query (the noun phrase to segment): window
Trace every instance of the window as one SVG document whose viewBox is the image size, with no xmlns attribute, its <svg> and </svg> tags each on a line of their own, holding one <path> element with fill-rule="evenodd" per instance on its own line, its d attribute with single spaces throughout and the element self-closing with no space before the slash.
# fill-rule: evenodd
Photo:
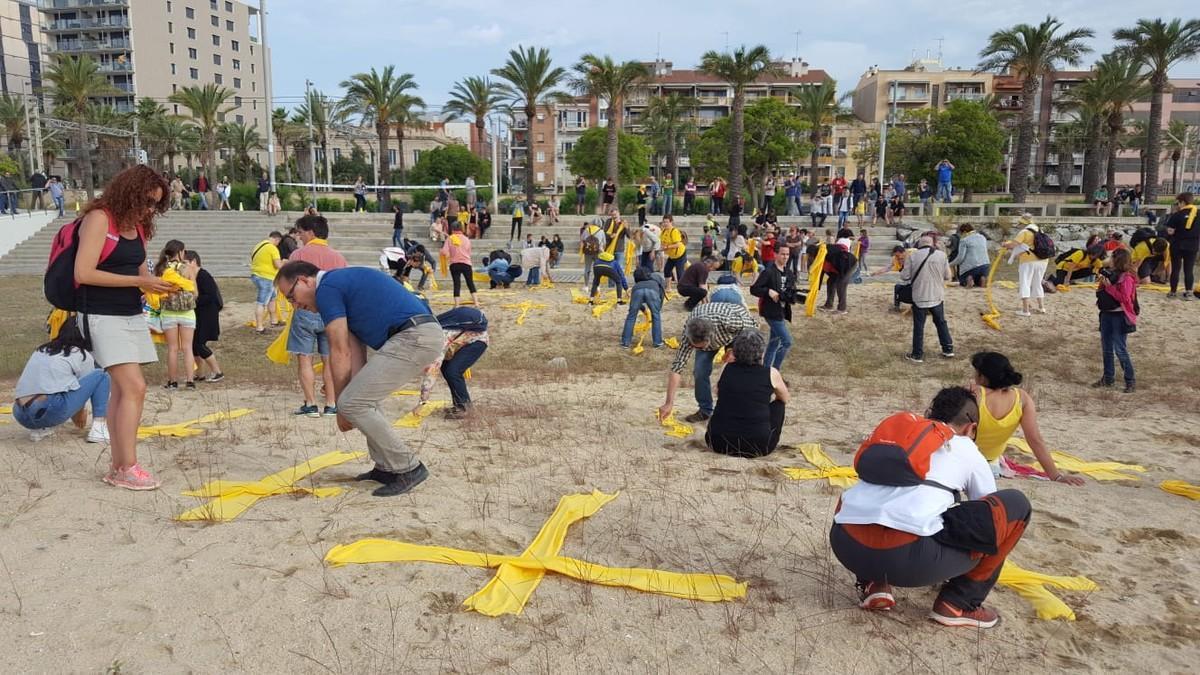
<svg viewBox="0 0 1200 675">
<path fill-rule="evenodd" d="M 335 147 L 333 150 L 333 157 L 334 161 L 340 161 L 342 153 L 340 148 Z"/>
<path fill-rule="evenodd" d="M 244 124 L 244 119 L 243 115 L 239 114 L 237 114 L 236 116 L 235 114 L 235 119 L 236 123 L 240 124 Z"/>
<path fill-rule="evenodd" d="M 544 113 L 538 113 L 537 115 L 537 119 L 538 121 L 542 121 L 546 118 L 545 117 Z"/>
<path fill-rule="evenodd" d="M 227 31 L 232 32 L 234 31 L 234 22 L 231 20 L 226 20 L 225 23 L 225 27 Z"/>
<path fill-rule="evenodd" d="M 240 70 L 241 68 L 241 64 L 239 59 L 232 59 L 232 66 L 234 70 Z"/>
<path fill-rule="evenodd" d="M 213 54 L 213 61 L 214 65 L 221 65 L 221 55 L 219 54 Z"/>
<path fill-rule="evenodd" d="M 173 22 L 169 21 L 168 22 L 168 32 L 169 34 L 173 34 Z"/>
<path fill-rule="evenodd" d="M 536 136 L 536 142 L 544 142 L 545 140 L 544 133 L 537 133 Z"/>
<path fill-rule="evenodd" d="M 255 65 L 252 61 L 250 64 L 250 70 L 251 74 L 254 74 L 255 72 Z"/>
<path fill-rule="evenodd" d="M 190 79 L 194 80 L 198 80 L 199 74 L 198 69 L 193 67 L 194 68 L 189 68 L 189 73 Z"/>
<path fill-rule="evenodd" d="M 239 89 L 241 88 L 242 84 L 241 78 L 237 77 L 233 77 L 233 87 Z"/>
<path fill-rule="evenodd" d="M 239 42 L 236 40 L 232 40 L 230 44 L 232 51 L 237 52 L 239 51 L 239 46 L 240 48 Z"/>
<path fill-rule="evenodd" d="M 179 113 L 179 108 L 178 104 L 174 104 L 176 105 L 173 105 L 173 114 L 178 115 Z"/>
<path fill-rule="evenodd" d="M 196 38 L 196 30 L 193 28 L 188 27 L 187 31 L 187 35 L 189 39 L 195 40 Z"/>
<path fill-rule="evenodd" d="M 215 15 L 211 15 L 210 18 L 211 25 L 215 27 L 220 27 L 220 21 L 219 17 Z"/>
<path fill-rule="evenodd" d="M 176 75 L 176 65 L 177 64 L 173 63 L 170 65 L 171 73 L 172 75 Z"/>
<path fill-rule="evenodd" d="M 241 96 L 235 96 L 234 99 L 235 107 L 241 107 L 243 102 L 243 100 Z"/>
<path fill-rule="evenodd" d="M 418 149 L 413 151 L 413 157 L 412 164 L 415 166 L 419 161 L 422 151 Z"/>
<path fill-rule="evenodd" d="M 389 160 L 389 164 L 393 165 L 397 164 L 397 150 L 393 148 L 388 148 Z"/>
<path fill-rule="evenodd" d="M 194 60 L 198 58 L 198 53 L 196 48 L 188 48 L 188 55 L 190 59 Z"/>
<path fill-rule="evenodd" d="M 535 162 L 545 162 L 545 155 L 544 151 L 536 151 Z"/>
<path fill-rule="evenodd" d="M 223 82 L 223 78 L 221 74 L 220 73 L 216 73 L 215 75 L 214 73 L 214 82 L 217 84 L 222 84 Z"/>
<path fill-rule="evenodd" d="M 211 10 L 216 11 L 218 10 L 218 0 L 210 0 L 210 6 Z"/>
<path fill-rule="evenodd" d="M 233 3 L 228 1 L 224 2 L 225 11 L 228 12 L 232 13 L 234 10 Z"/>
<path fill-rule="evenodd" d="M 220 45 L 220 36 L 216 35 L 212 35 L 212 41 L 214 46 L 219 47 Z"/>
<path fill-rule="evenodd" d="M 540 183 L 545 181 L 545 176 L 544 172 L 538 171 L 540 172 L 536 172 L 536 181 Z"/>
<path fill-rule="evenodd" d="M 191 19 L 195 19 L 195 13 L 193 8 L 187 7 L 185 11 L 186 18 Z"/>
<path fill-rule="evenodd" d="M 256 91 L 256 82 L 252 80 L 251 83 L 251 91 L 254 92 Z"/>
<path fill-rule="evenodd" d="M 167 12 L 170 13 L 172 12 L 172 2 L 169 0 L 166 3 L 167 8 Z"/>
<path fill-rule="evenodd" d="M 174 56 L 174 43 L 172 42 L 170 43 L 169 44 L 169 53 Z"/>
<path fill-rule="evenodd" d="M 178 89 L 177 90 L 177 85 L 176 83 L 172 83 L 172 93 L 176 93 Z M 178 111 L 177 106 L 175 106 L 176 112 L 177 113 Z"/>
</svg>

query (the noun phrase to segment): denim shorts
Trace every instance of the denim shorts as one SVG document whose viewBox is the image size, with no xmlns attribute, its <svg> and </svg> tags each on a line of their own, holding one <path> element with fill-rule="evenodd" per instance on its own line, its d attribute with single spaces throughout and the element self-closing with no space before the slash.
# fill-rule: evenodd
<svg viewBox="0 0 1200 675">
<path fill-rule="evenodd" d="M 251 278 L 256 288 L 257 293 L 256 298 L 256 303 L 262 305 L 268 304 L 275 298 L 275 289 L 273 281 L 252 275 Z"/>
<path fill-rule="evenodd" d="M 327 357 L 330 352 L 328 339 L 325 332 L 325 326 L 319 313 L 296 308 L 292 317 L 286 347 L 288 353 L 306 355 L 319 354 L 323 357 Z"/>
<path fill-rule="evenodd" d="M 176 327 L 194 329 L 196 325 L 195 311 L 184 311 L 180 312 L 174 311 L 164 310 L 160 312 L 160 324 L 163 331 Z"/>
</svg>

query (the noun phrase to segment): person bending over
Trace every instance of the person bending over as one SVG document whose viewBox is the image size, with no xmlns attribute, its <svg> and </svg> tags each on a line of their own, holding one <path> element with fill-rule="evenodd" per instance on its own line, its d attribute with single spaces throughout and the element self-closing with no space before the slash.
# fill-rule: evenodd
<svg viewBox="0 0 1200 675">
<path fill-rule="evenodd" d="M 661 314 L 661 309 L 665 292 L 665 278 L 659 273 L 650 271 L 643 267 L 639 267 L 634 270 L 634 285 L 631 290 L 629 308 L 622 332 L 621 346 L 627 348 L 632 346 L 633 333 L 638 316 L 644 308 L 649 312 L 651 323 L 652 345 L 657 348 L 663 346 Z"/>
<path fill-rule="evenodd" d="M 689 312 L 706 299 L 708 292 L 706 285 L 709 272 L 716 270 L 722 264 L 718 258 L 710 255 L 697 262 L 690 265 L 683 273 L 678 282 L 677 289 L 679 293 L 687 298 L 683 305 Z"/>
<path fill-rule="evenodd" d="M 447 342 L 444 352 L 426 369 L 421 385 L 419 402 L 413 410 L 414 414 L 428 402 L 434 383 L 435 372 L 440 371 L 451 392 L 453 406 L 445 412 L 446 419 L 461 419 L 467 415 L 472 404 L 465 373 L 486 352 L 489 342 L 487 317 L 477 307 L 457 307 L 436 316 L 444 332 Z"/>
<path fill-rule="evenodd" d="M 786 404 L 790 396 L 787 386 L 777 368 L 762 364 L 767 342 L 758 330 L 744 330 L 735 337 L 730 348 L 733 361 L 726 365 L 718 381 L 716 405 L 705 435 L 706 445 L 717 453 L 738 457 L 752 458 L 764 456 L 774 451 L 778 445 L 783 424 Z"/>
<path fill-rule="evenodd" d="M 618 304 L 624 305 L 623 292 L 629 288 L 622 269 L 611 252 L 600 252 L 592 269 L 593 273 L 589 296 L 589 304 L 594 304 L 598 291 L 601 278 L 606 278 L 615 283 Z"/>
</svg>

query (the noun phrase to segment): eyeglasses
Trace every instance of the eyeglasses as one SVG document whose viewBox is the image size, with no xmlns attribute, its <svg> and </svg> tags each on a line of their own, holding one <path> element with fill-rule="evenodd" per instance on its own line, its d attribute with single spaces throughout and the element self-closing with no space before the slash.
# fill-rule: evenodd
<svg viewBox="0 0 1200 675">
<path fill-rule="evenodd" d="M 285 297 L 289 303 L 295 304 L 295 301 L 293 295 L 296 288 L 299 282 L 299 277 L 293 283 L 291 289 L 284 293 Z"/>
</svg>

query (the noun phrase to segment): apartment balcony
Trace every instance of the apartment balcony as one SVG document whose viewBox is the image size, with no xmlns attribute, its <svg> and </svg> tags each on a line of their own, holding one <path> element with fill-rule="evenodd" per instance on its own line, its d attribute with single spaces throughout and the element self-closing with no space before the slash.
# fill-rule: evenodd
<svg viewBox="0 0 1200 675">
<path fill-rule="evenodd" d="M 48 10 L 85 9 L 92 8 L 98 9 L 109 8 L 129 7 L 129 0 L 41 0 L 40 5 L 41 9 Z"/>
<path fill-rule="evenodd" d="M 715 123 L 722 117 L 712 116 L 700 116 L 695 119 L 695 121 L 698 127 L 703 128 L 709 128 L 715 125 Z"/>
<path fill-rule="evenodd" d="M 557 128 L 558 131 L 568 133 L 581 133 L 585 131 L 590 127 L 584 124 L 566 123 L 560 123 Z"/>
<path fill-rule="evenodd" d="M 1018 98 L 1004 98 L 997 101 L 996 107 L 1000 109 L 1018 111 L 1023 108 L 1023 102 Z"/>
<path fill-rule="evenodd" d="M 515 130 L 525 130 L 529 128 L 528 121 L 529 120 L 523 119 L 513 121 L 511 128 Z"/>
<path fill-rule="evenodd" d="M 58 53 L 69 54 L 74 54 L 92 52 L 120 52 L 127 51 L 133 47 L 130 40 L 106 40 L 102 41 L 92 40 L 77 40 L 79 41 L 62 42 L 56 45 L 47 45 L 46 52 L 50 54 Z"/>
<path fill-rule="evenodd" d="M 946 92 L 946 102 L 959 100 L 970 101 L 982 101 L 986 95 L 982 92 Z"/>
<path fill-rule="evenodd" d="M 698 98 L 700 105 L 711 106 L 732 106 L 732 99 L 724 96 L 700 96 Z"/>
<path fill-rule="evenodd" d="M 1051 124 L 1057 124 L 1078 121 L 1078 113 L 1065 111 L 1055 111 L 1050 114 L 1049 120 Z"/>
<path fill-rule="evenodd" d="M 113 62 L 101 63 L 97 66 L 100 73 L 128 73 L 133 72 L 134 68 L 132 63 L 128 62 L 123 63 L 112 61 Z"/>
<path fill-rule="evenodd" d="M 645 92 L 638 92 L 626 98 L 624 102 L 627 105 L 644 106 L 648 104 L 650 97 L 649 93 Z"/>
<path fill-rule="evenodd" d="M 1044 164 L 1057 166 L 1060 162 L 1060 155 L 1056 153 L 1048 153 Z M 1084 153 L 1073 153 L 1072 158 L 1073 165 L 1081 166 L 1084 161 Z"/>
<path fill-rule="evenodd" d="M 77 19 L 61 19 L 41 24 L 45 31 L 54 33 L 61 32 L 76 32 L 90 30 L 100 30 L 104 31 L 116 29 L 126 29 L 131 27 L 127 17 L 112 17 L 105 19 L 95 19 L 91 18 Z"/>
<path fill-rule="evenodd" d="M 1046 186 L 1057 187 L 1060 185 L 1058 174 L 1048 174 L 1043 177 L 1043 182 Z M 1073 175 L 1069 183 L 1069 187 L 1079 187 L 1082 183 L 1082 175 Z"/>
</svg>

